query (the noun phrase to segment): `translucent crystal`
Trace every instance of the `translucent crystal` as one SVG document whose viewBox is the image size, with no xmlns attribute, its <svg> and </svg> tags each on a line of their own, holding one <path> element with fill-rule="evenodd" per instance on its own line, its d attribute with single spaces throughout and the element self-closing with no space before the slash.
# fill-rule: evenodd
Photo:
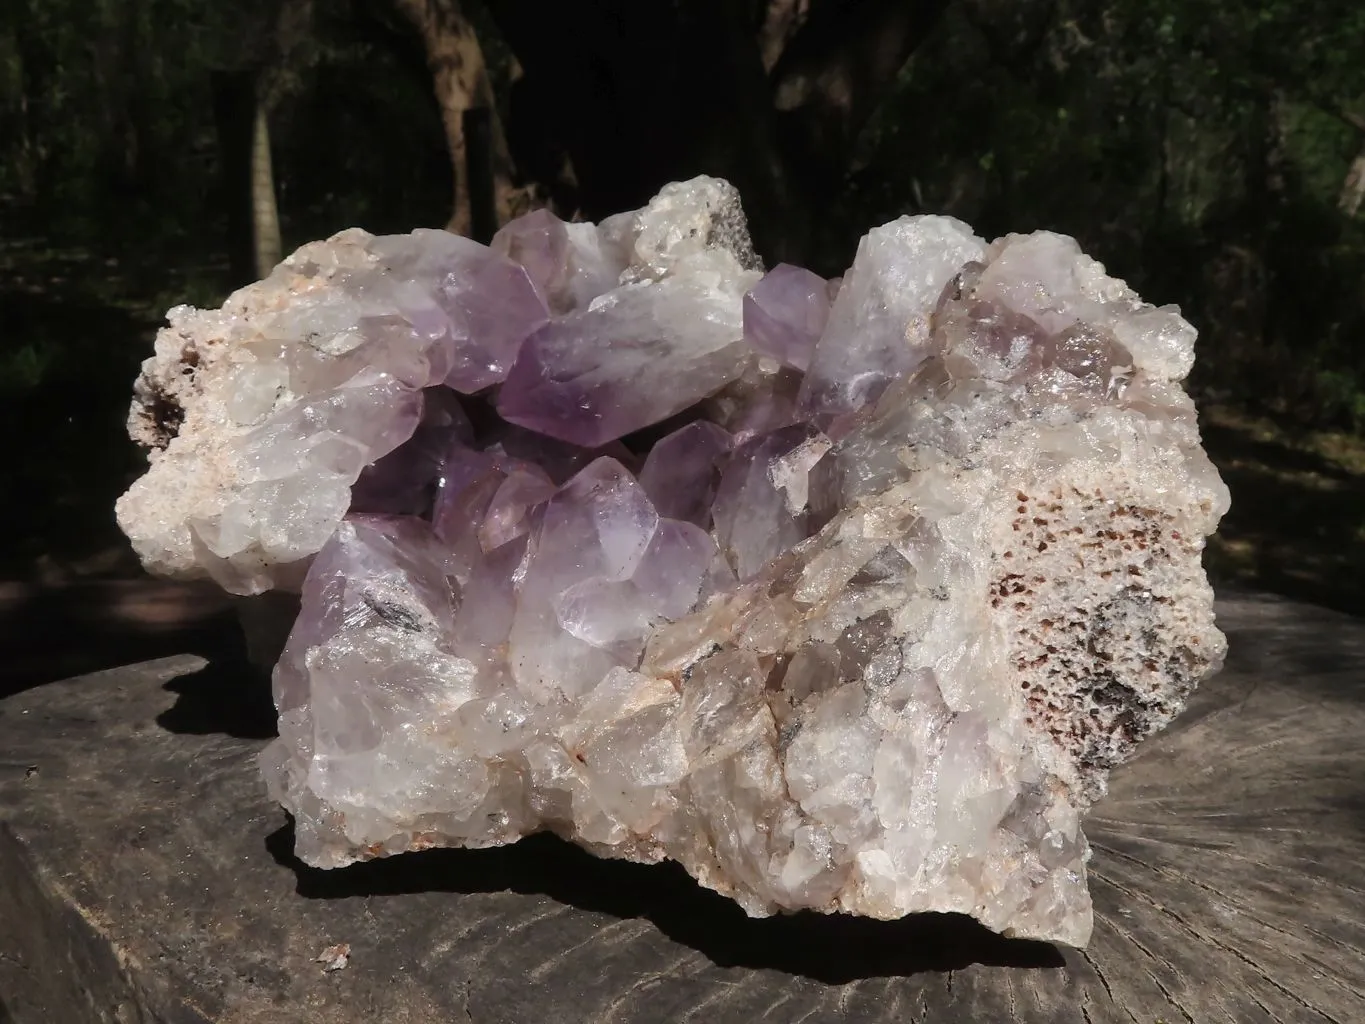
<svg viewBox="0 0 1365 1024">
<path fill-rule="evenodd" d="M 296 251 L 265 280 L 234 293 L 218 312 L 175 308 L 136 384 L 129 432 L 154 452 L 152 468 L 118 501 L 118 520 L 149 570 L 182 577 L 211 576 L 234 593 L 251 594 L 276 586 L 296 586 L 307 563 L 337 526 L 363 468 L 398 448 L 416 430 L 423 404 L 419 390 L 440 383 L 470 392 L 501 380 L 527 334 L 546 320 L 547 312 L 522 268 L 478 243 L 440 231 L 418 230 L 409 235 L 376 237 L 353 229 Z"/>
<path fill-rule="evenodd" d="M 591 224 L 565 223 L 546 209 L 531 211 L 501 228 L 491 241 L 491 248 L 523 266 L 533 284 L 552 312 L 560 314 L 587 307 L 593 299 L 617 286 L 629 260 L 628 251 Z"/>
<path fill-rule="evenodd" d="M 1199 556 L 1229 497 L 1201 448 L 1193 405 L 1178 384 L 1192 364 L 1194 333 L 1174 309 L 1148 306 L 1065 237 L 1043 232 L 986 243 L 950 217 L 907 217 L 868 233 L 847 275 L 829 283 L 795 266 L 760 275 L 733 188 L 712 178 L 669 185 L 644 209 L 589 226 L 535 212 L 504 227 L 490 249 L 434 231 L 377 240 L 355 231 L 303 249 L 220 311 L 175 311 L 137 385 L 132 432 L 153 449 L 152 469 L 119 503 L 120 520 L 153 571 L 214 577 L 234 591 L 301 588 L 301 611 L 273 677 L 281 732 L 260 759 L 273 796 L 295 816 L 299 857 L 324 868 L 436 845 L 492 846 L 548 829 L 602 855 L 651 863 L 669 857 L 755 915 L 802 908 L 893 918 L 915 911 L 961 911 L 1004 933 L 1084 944 L 1091 925 L 1082 816 L 1104 793 L 1108 770 L 1169 722 L 1224 654 Z"/>
<path fill-rule="evenodd" d="M 850 411 L 876 398 L 888 383 L 911 372 L 933 352 L 930 317 L 946 284 L 969 262 L 983 257 L 985 245 L 963 222 L 943 216 L 907 216 L 870 232 L 860 241 L 853 265 L 843 278 L 825 330 L 817 342 L 802 389 L 802 405 L 808 412 L 829 414 Z"/>
<path fill-rule="evenodd" d="M 662 438 L 651 450 L 640 473 L 640 483 L 662 515 L 708 528 L 712 518 L 712 508 L 723 467 L 728 463 L 733 440 L 729 433 L 713 423 L 699 419 Z"/>
<path fill-rule="evenodd" d="M 447 385 L 463 393 L 472 393 L 504 379 L 525 338 L 547 319 L 548 312 L 523 267 L 471 240 L 442 231 L 420 229 L 409 236 L 385 236 L 375 240 L 373 248 L 385 272 L 430 281 L 435 303 L 448 319 L 448 345 L 452 353 L 451 364 L 443 380 Z"/>
<path fill-rule="evenodd" d="M 351 509 L 358 512 L 401 514 L 426 514 L 430 508 L 434 488 L 453 449 L 473 441 L 473 429 L 455 394 L 442 386 L 422 391 L 423 407 L 421 418 L 411 438 L 396 449 L 363 469 L 352 490 Z"/>
<path fill-rule="evenodd" d="M 786 365 L 803 371 L 808 367 L 812 352 L 828 321 L 831 301 L 828 282 L 806 269 L 787 264 L 780 264 L 771 271 L 744 297 L 744 329 L 746 338 L 755 349 L 776 359 Z"/>
<path fill-rule="evenodd" d="M 712 506 L 714 529 L 719 545 L 739 578 L 745 579 L 759 572 L 767 563 L 808 536 L 806 473 L 828 447 L 828 441 L 810 428 L 799 425 L 753 439 L 740 447 L 727 465 Z"/>
<path fill-rule="evenodd" d="M 671 278 L 624 286 L 598 300 L 588 311 L 572 314 L 545 326 L 527 340 L 499 393 L 497 408 L 504 420 L 587 448 L 601 445 L 669 417 L 708 396 L 741 374 L 750 357 L 734 296 L 713 291 L 706 282 Z"/>
</svg>

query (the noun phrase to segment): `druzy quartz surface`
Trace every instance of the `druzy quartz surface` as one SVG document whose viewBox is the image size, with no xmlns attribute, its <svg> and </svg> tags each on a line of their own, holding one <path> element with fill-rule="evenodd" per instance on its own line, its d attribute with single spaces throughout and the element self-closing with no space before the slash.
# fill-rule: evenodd
<svg viewBox="0 0 1365 1024">
<path fill-rule="evenodd" d="M 666 187 L 647 207 L 591 226 L 537 211 L 505 226 L 488 247 L 436 230 L 379 238 L 355 229 L 304 247 L 214 311 L 176 307 L 137 383 L 129 430 L 150 451 L 151 468 L 118 502 L 118 519 L 151 572 L 214 579 L 233 594 L 298 591 L 302 607 L 273 675 L 280 735 L 260 756 L 269 792 L 295 816 L 298 856 L 323 868 L 440 845 L 495 846 L 547 829 L 600 855 L 653 863 L 668 857 L 755 915 L 805 908 L 893 918 L 915 911 L 962 911 L 1000 932 L 1084 945 L 1092 928 L 1081 817 L 1139 741 L 1168 724 L 1224 653 L 1200 556 L 1229 499 L 1200 445 L 1193 405 L 1179 385 L 1192 366 L 1195 333 L 1174 307 L 1151 307 L 1066 237 L 1045 232 L 986 241 L 948 216 L 907 216 L 867 233 L 841 280 L 783 264 L 763 272 L 731 185 L 704 177 Z"/>
</svg>

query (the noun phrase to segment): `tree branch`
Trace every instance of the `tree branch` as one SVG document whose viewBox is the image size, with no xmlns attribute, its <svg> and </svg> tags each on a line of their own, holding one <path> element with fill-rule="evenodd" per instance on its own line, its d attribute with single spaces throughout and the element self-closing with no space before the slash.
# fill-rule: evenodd
<svg viewBox="0 0 1365 1024">
<path fill-rule="evenodd" d="M 1322 112 L 1334 117 L 1360 133 L 1365 134 L 1365 115 L 1344 109 L 1334 103 L 1318 97 L 1310 97 L 1311 104 Z"/>
<path fill-rule="evenodd" d="M 856 138 L 905 63 L 936 24 L 950 0 L 831 0 L 815 6 L 771 72 L 772 97 L 782 123 L 790 154 L 828 186 L 843 176 Z"/>
<path fill-rule="evenodd" d="M 471 160 L 465 126 L 469 110 L 486 111 L 479 123 L 487 129 L 479 136 L 487 151 L 473 154 L 479 170 L 491 176 L 497 222 L 506 222 L 530 204 L 526 191 L 514 185 L 512 163 L 497 110 L 483 50 L 476 31 L 459 0 L 393 0 L 396 8 L 419 34 L 423 42 L 451 158 L 455 184 L 453 211 L 447 228 L 457 233 L 469 234 L 473 226 L 469 174 Z"/>
<path fill-rule="evenodd" d="M 763 19 L 758 32 L 758 43 L 764 71 L 771 73 L 789 44 L 808 19 L 810 14 L 811 0 L 770 0 L 765 6 Z"/>
<path fill-rule="evenodd" d="M 1296 100 L 1307 104 L 1365 135 L 1365 115 L 1345 108 L 1332 97 L 1325 94 L 1311 78 L 1290 66 L 1279 53 L 1256 45 L 1239 46 L 1235 43 L 1222 43 L 1211 39 L 1204 48 L 1207 59 L 1231 66 L 1247 68 L 1250 79 L 1262 90 L 1270 91 L 1283 90 Z"/>
<path fill-rule="evenodd" d="M 1056 4 L 1047 0 L 1030 3 L 1020 3 L 1016 0 L 963 0 L 958 7 L 966 21 L 984 42 L 992 60 L 1016 78 L 1026 81 L 1033 76 L 1033 61 L 1047 40 L 1056 18 Z"/>
</svg>

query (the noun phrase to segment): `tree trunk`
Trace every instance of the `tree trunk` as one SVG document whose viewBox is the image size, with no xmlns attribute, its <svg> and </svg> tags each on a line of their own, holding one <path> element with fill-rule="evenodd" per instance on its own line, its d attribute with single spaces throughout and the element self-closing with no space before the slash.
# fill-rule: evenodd
<svg viewBox="0 0 1365 1024">
<path fill-rule="evenodd" d="M 757 38 L 733 0 L 707 0 L 696 5 L 706 13 L 712 53 L 708 74 L 721 78 L 724 87 L 714 92 L 717 109 L 713 116 L 700 119 L 704 129 L 701 139 L 708 163 L 733 182 L 741 192 L 755 247 L 772 262 L 807 262 L 815 223 L 813 196 L 800 190 L 801 183 L 780 143 L 767 72 L 769 68 L 762 29 Z M 804 16 L 804 5 L 787 7 L 789 22 L 783 30 L 790 36 L 800 27 L 796 19 Z M 763 28 L 772 28 L 772 17 Z"/>
<path fill-rule="evenodd" d="M 470 165 L 466 129 L 466 113 L 472 109 L 486 110 L 493 181 L 494 206 L 499 223 L 504 223 L 530 206 L 524 191 L 516 187 L 512 179 L 512 167 L 480 43 L 473 27 L 461 8 L 460 0 L 395 0 L 396 6 L 419 33 L 423 43 L 441 116 L 454 177 L 452 212 L 446 228 L 453 232 L 469 236 L 473 227 L 468 171 Z"/>
<path fill-rule="evenodd" d="M 14 79 L 19 84 L 17 142 L 10 169 L 18 183 L 19 196 L 31 202 L 38 196 L 41 188 L 41 156 L 36 137 L 34 110 L 41 110 L 41 100 L 47 93 L 48 63 L 41 59 L 34 19 L 29 9 L 31 4 L 17 5 L 11 27 L 18 66 Z"/>
<path fill-rule="evenodd" d="M 254 77 L 249 71 L 213 71 L 210 76 L 217 136 L 217 160 L 219 172 L 218 199 L 226 230 L 224 241 L 228 259 L 230 282 L 234 288 L 248 283 L 255 278 L 255 258 L 252 226 L 251 173 L 254 126 Z"/>
<path fill-rule="evenodd" d="M 494 169 L 491 115 L 488 107 L 473 107 L 465 111 L 464 130 L 466 149 L 466 188 L 470 210 L 468 237 L 487 245 L 498 228 L 500 219 L 498 215 L 496 177 Z"/>
<path fill-rule="evenodd" d="M 836 199 L 848 170 L 854 141 L 908 57 L 934 23 L 948 0 L 770 0 L 759 18 L 748 4 L 725 0 L 667 3 L 632 0 L 488 0 L 489 10 L 525 72 L 524 91 L 538 109 L 517 112 L 517 140 L 557 135 L 576 173 L 582 213 L 591 219 L 639 205 L 670 180 L 706 173 L 729 178 L 742 192 L 757 248 L 770 261 L 808 262 L 820 256 L 817 211 Z M 523 117 L 539 131 L 523 132 Z"/>
<path fill-rule="evenodd" d="M 271 156 L 267 105 L 259 95 L 259 90 L 254 90 L 254 114 L 250 161 L 250 194 L 252 217 L 252 238 L 255 275 L 258 279 L 265 278 L 282 259 L 282 245 Z"/>
<path fill-rule="evenodd" d="M 1339 198 L 1339 209 L 1348 218 L 1355 218 L 1365 203 L 1365 138 L 1362 138 L 1360 149 L 1351 163 L 1343 184 Z"/>
<path fill-rule="evenodd" d="M 948 5 L 948 0 L 853 0 L 816 5 L 771 72 L 772 91 L 788 161 L 806 176 L 810 193 L 823 196 L 836 190 L 847 172 L 856 139 L 908 59 L 934 27 Z"/>
<path fill-rule="evenodd" d="M 759 31 L 758 43 L 764 71 L 771 72 L 790 42 L 802 26 L 809 15 L 811 0 L 768 0 Z"/>
<path fill-rule="evenodd" d="M 215 71 L 211 77 L 218 141 L 218 160 L 220 171 L 220 200 L 227 228 L 226 245 L 233 287 L 267 276 L 281 258 L 281 239 L 272 168 L 266 102 L 260 95 L 258 72 L 249 70 Z"/>
</svg>

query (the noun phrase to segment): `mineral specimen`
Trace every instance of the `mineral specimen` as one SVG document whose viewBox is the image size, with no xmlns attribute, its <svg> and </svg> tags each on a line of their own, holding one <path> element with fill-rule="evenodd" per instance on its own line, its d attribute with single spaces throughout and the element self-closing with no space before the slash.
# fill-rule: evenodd
<svg viewBox="0 0 1365 1024">
<path fill-rule="evenodd" d="M 304 247 L 216 311 L 173 309 L 137 384 L 130 431 L 151 450 L 151 470 L 119 501 L 118 518 L 151 571 L 214 578 L 235 594 L 301 590 L 302 609 L 273 675 L 280 734 L 260 758 L 270 792 L 295 816 L 298 855 L 322 867 L 437 845 L 492 846 L 548 829 L 603 856 L 676 862 L 756 915 L 803 908 L 892 918 L 920 910 L 961 911 L 1004 933 L 1085 944 L 1091 927 L 1081 817 L 1137 743 L 1169 722 L 1224 654 L 1199 556 L 1229 497 L 1200 447 L 1193 405 L 1178 384 L 1192 366 L 1195 333 L 1174 308 L 1147 305 L 1065 237 L 1043 232 L 986 242 L 951 217 L 907 216 L 869 233 L 841 282 L 786 265 L 761 273 L 732 187 L 705 177 L 667 187 L 644 209 L 592 227 L 537 212 L 503 228 L 490 248 L 432 230 L 381 239 L 355 229 Z"/>
</svg>

